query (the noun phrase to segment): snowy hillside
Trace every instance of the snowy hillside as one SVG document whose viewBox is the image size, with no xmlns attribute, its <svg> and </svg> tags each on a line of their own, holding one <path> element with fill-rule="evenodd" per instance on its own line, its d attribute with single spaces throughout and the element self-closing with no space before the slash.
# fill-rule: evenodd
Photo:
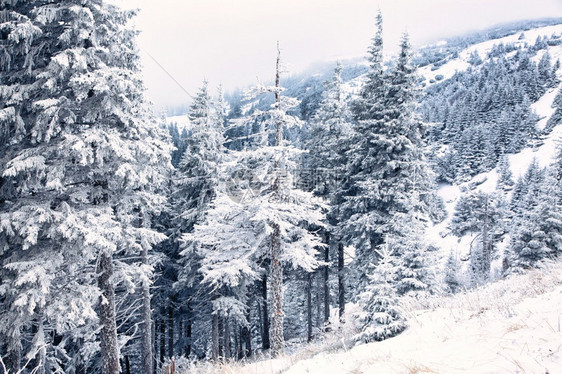
<svg viewBox="0 0 562 374">
<path fill-rule="evenodd" d="M 180 87 L 172 66 L 167 70 L 136 41 L 135 14 L 105 0 L 0 1 L 0 321 L 0 371 L 4 374 L 63 373 L 73 374 L 236 373 L 494 373 L 562 373 L 562 151 L 557 151 L 562 128 L 562 18 L 525 21 L 443 41 L 415 52 L 408 34 L 401 35 L 398 54 L 389 58 L 381 10 L 365 26 L 352 19 L 362 34 L 375 31 L 363 59 L 327 63 L 288 78 L 285 69 L 294 57 L 278 46 L 275 60 L 260 46 L 273 80 L 227 96 L 204 81 L 189 103 L 167 112 L 174 117 L 158 119 L 144 89 L 139 53 L 143 52 Z M 219 60 L 195 48 L 173 48 L 190 52 L 176 62 L 189 74 L 195 60 L 217 60 L 225 77 L 235 77 L 251 65 L 247 50 L 225 38 L 238 51 L 235 59 L 221 52 Z M 212 33 L 226 38 L 249 19 Z M 159 30 L 160 47 L 170 50 L 169 33 Z M 294 43 L 310 49 L 305 30 Z M 209 33 L 203 31 L 181 37 L 205 40 Z M 324 34 L 315 49 L 334 44 Z M 201 8 L 215 20 L 214 7 Z M 295 7 L 285 17 L 301 13 Z"/>
<path fill-rule="evenodd" d="M 449 297 L 429 299 L 420 304 L 415 302 L 406 306 L 410 327 L 402 334 L 389 340 L 362 345 L 351 348 L 345 346 L 343 336 L 332 335 L 324 342 L 303 347 L 291 355 L 275 360 L 268 360 L 247 364 L 191 367 L 189 373 L 258 373 L 262 374 L 285 373 L 299 374 L 306 373 L 338 374 L 343 373 L 442 373 L 446 374 L 465 373 L 562 373 L 562 264 L 550 264 L 544 268 L 511 277 L 472 291 Z"/>
<path fill-rule="evenodd" d="M 259 354 L 255 357 L 258 361 L 248 364 L 197 365 L 188 369 L 194 373 L 374 373 L 555 373 L 562 372 L 562 335 L 560 331 L 562 303 L 562 265 L 555 264 L 521 275 L 512 275 L 504 280 L 503 266 L 511 240 L 509 222 L 492 253 L 490 279 L 497 282 L 452 296 L 442 297 L 436 296 L 420 301 L 404 298 L 402 304 L 407 316 L 409 328 L 399 336 L 381 342 L 355 346 L 348 339 L 353 335 L 351 323 L 337 333 L 328 333 L 313 344 L 303 346 L 296 341 L 286 349 L 289 355 L 272 360 Z M 513 190 L 501 191 L 498 184 L 501 172 L 499 165 L 464 179 L 440 184 L 437 193 L 442 199 L 448 216 L 443 221 L 428 228 L 426 238 L 438 250 L 431 255 L 438 260 L 440 270 L 446 268 L 447 255 L 452 254 L 460 263 L 457 275 L 460 279 L 461 288 L 474 286 L 469 278 L 471 272 L 469 260 L 480 234 L 476 232 L 459 235 L 452 232 L 451 225 L 458 203 L 467 196 L 479 193 L 502 195 L 505 205 L 512 198 Z M 513 52 L 501 52 L 502 58 L 513 58 L 516 54 L 530 50 L 543 39 L 550 42 L 532 53 L 530 60 L 537 64 L 547 52 L 553 62 L 562 58 L 562 44 L 557 41 L 562 35 L 562 24 L 528 29 L 500 38 L 484 41 L 456 51 L 456 57 L 449 56 L 446 63 L 426 65 L 418 70 L 426 88 L 453 78 L 457 72 L 478 71 L 484 64 L 492 62 L 498 46 L 509 45 Z M 514 182 L 523 177 L 534 159 L 541 168 L 549 167 L 555 161 L 562 132 L 561 123 L 545 130 L 556 109 L 556 98 L 562 87 L 562 83 L 557 82 L 527 104 L 536 119 L 533 123 L 538 137 L 513 152 L 504 152 Z M 341 88 L 346 95 L 355 97 L 368 78 L 361 74 L 345 81 Z M 302 78 L 289 95 L 314 89 Z M 356 310 L 356 304 L 349 303 L 346 307 L 350 317 Z M 475 56 L 483 61 L 476 64 L 470 62 Z M 338 322 L 334 318 L 332 324 L 337 331 Z M 562 78 L 562 73 L 558 70 L 558 78 Z"/>
<path fill-rule="evenodd" d="M 445 204 L 448 214 L 448 218 L 434 227 L 429 228 L 427 233 L 428 239 L 441 249 L 443 260 L 450 251 L 460 258 L 464 258 L 468 256 L 474 236 L 457 237 L 450 233 L 449 227 L 455 206 L 466 193 L 479 191 L 487 193 L 496 192 L 498 179 L 497 167 L 490 171 L 479 174 L 465 183 L 452 185 L 446 184 L 440 186 L 438 193 Z M 553 163 L 562 139 L 562 126 L 559 125 L 553 129 L 549 135 L 545 138 L 543 144 L 536 148 L 525 148 L 520 152 L 508 155 L 510 170 L 515 181 L 521 177 L 528 168 L 531 162 L 536 159 L 540 167 L 547 167 Z M 538 125 L 542 127 L 554 112 L 552 106 L 555 95 L 562 86 L 549 90 L 541 99 L 532 105 L 535 111 L 541 119 Z M 493 264 L 493 269 L 495 276 L 499 276 L 502 254 L 498 254 L 496 260 Z M 509 240 L 505 238 L 504 244 Z"/>
<path fill-rule="evenodd" d="M 418 74 L 423 77 L 426 84 L 430 84 L 445 79 L 452 77 L 455 72 L 464 71 L 471 66 L 470 60 L 472 55 L 476 52 L 483 60 L 490 53 L 495 46 L 502 44 L 506 45 L 511 44 L 517 47 L 521 47 L 533 45 L 538 37 L 548 37 L 562 34 L 562 24 L 531 29 L 523 32 L 519 32 L 505 37 L 494 39 L 472 45 L 458 53 L 458 57 L 450 60 L 444 64 L 435 69 L 435 65 L 428 65 L 419 69 Z M 549 52 L 554 61 L 562 57 L 562 47 L 562 46 L 549 47 Z M 543 53 L 534 57 L 539 60 Z"/>
</svg>

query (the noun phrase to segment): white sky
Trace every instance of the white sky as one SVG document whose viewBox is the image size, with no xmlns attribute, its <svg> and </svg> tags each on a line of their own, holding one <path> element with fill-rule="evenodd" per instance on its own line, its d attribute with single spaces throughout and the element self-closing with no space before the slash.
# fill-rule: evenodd
<svg viewBox="0 0 562 374">
<path fill-rule="evenodd" d="M 289 73 L 297 73 L 317 62 L 331 59 L 364 56 L 374 32 L 374 20 L 378 8 L 382 10 L 384 19 L 385 47 L 388 51 L 394 50 L 402 33 L 407 30 L 415 47 L 434 42 L 440 39 L 486 28 L 504 22 L 545 17 L 562 17 L 562 0 L 112 0 L 125 7 L 137 7 L 142 10 L 134 23 L 142 32 L 139 39 L 144 67 L 144 75 L 149 95 L 159 108 L 190 102 L 189 96 L 146 54 L 153 56 L 189 93 L 194 94 L 205 77 L 213 87 L 222 82 L 226 90 L 253 84 L 258 77 L 262 82 L 272 80 L 276 53 L 276 40 L 280 42 L 283 59 Z"/>
</svg>

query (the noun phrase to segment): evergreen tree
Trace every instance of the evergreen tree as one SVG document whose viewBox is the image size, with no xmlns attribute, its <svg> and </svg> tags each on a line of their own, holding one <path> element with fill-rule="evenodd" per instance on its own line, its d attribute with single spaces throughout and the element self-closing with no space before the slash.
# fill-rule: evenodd
<svg viewBox="0 0 562 374">
<path fill-rule="evenodd" d="M 560 89 L 556 95 L 554 100 L 552 104 L 552 106 L 555 110 L 554 112 L 548 120 L 545 128 L 544 131 L 550 131 L 556 126 L 562 123 L 562 89 Z"/>
<path fill-rule="evenodd" d="M 348 151 L 349 161 L 347 168 L 351 185 L 342 208 L 346 223 L 345 229 L 356 249 L 356 257 L 354 262 L 361 284 L 364 284 L 367 264 L 377 262 L 376 249 L 381 243 L 384 234 L 399 234 L 399 228 L 393 226 L 392 217 L 396 214 L 403 214 L 416 211 L 422 214 L 429 214 L 429 203 L 431 199 L 432 173 L 423 154 L 423 137 L 425 127 L 414 114 L 417 94 L 415 70 L 410 63 L 410 46 L 406 34 L 401 42 L 401 51 L 395 66 L 388 75 L 380 76 L 381 71 L 374 68 L 379 65 L 373 64 L 363 93 L 356 106 L 355 113 L 357 121 L 352 148 Z M 371 49 L 371 61 L 379 61 L 381 50 L 376 42 Z M 379 28 L 375 42 L 382 30 Z M 418 203 L 412 199 L 416 195 Z"/>
<path fill-rule="evenodd" d="M 381 119 L 383 105 L 384 105 L 383 99 L 385 94 L 384 69 L 383 60 L 383 20 L 382 13 L 379 11 L 376 18 L 376 33 L 368 50 L 369 70 L 367 76 L 367 80 L 359 93 L 359 97 L 353 104 L 353 113 L 358 122 L 357 126 L 359 131 L 363 129 L 367 130 L 370 126 L 368 125 L 375 119 Z M 365 121 L 364 126 L 361 121 Z"/>
<path fill-rule="evenodd" d="M 216 193 L 216 188 L 218 181 L 218 170 L 222 156 L 225 152 L 223 135 L 222 114 L 218 113 L 208 90 L 208 83 L 205 81 L 194 99 L 188 115 L 192 128 L 191 134 L 186 140 L 187 145 L 176 172 L 173 200 L 178 214 L 175 229 L 179 232 L 190 232 L 194 224 L 200 220 Z"/>
<path fill-rule="evenodd" d="M 562 251 L 562 208 L 560 184 L 556 171 L 553 167 L 547 172 L 537 188 L 530 186 L 526 190 L 526 194 L 520 197 L 523 203 L 519 205 L 514 221 L 508 255 L 510 269 L 521 269 L 536 267 L 543 259 L 555 259 Z"/>
<path fill-rule="evenodd" d="M 510 171 L 509 159 L 507 155 L 502 155 L 499 160 L 497 168 L 498 178 L 497 184 L 498 188 L 504 192 L 510 191 L 513 187 L 514 183 L 511 170 Z"/>
<path fill-rule="evenodd" d="M 415 209 L 413 206 L 409 213 L 395 213 L 392 224 L 395 231 L 395 235 L 391 236 L 393 243 L 393 248 L 396 255 L 400 257 L 401 263 L 396 284 L 396 288 L 399 295 L 410 294 L 415 295 L 421 293 L 429 293 L 434 291 L 435 281 L 433 265 L 431 249 L 423 239 L 425 226 L 420 222 L 419 217 L 414 213 Z"/>
<path fill-rule="evenodd" d="M 455 293 L 459 291 L 461 287 L 461 283 L 459 279 L 460 265 L 457 258 L 452 251 L 451 251 L 447 259 L 445 266 L 445 274 L 444 281 L 446 286 L 449 293 Z"/>
<path fill-rule="evenodd" d="M 526 212 L 535 209 L 540 200 L 541 192 L 540 190 L 545 176 L 545 170 L 540 167 L 535 157 L 533 159 L 524 175 L 519 178 L 513 189 L 510 204 L 510 209 L 515 216 L 522 215 Z"/>
<path fill-rule="evenodd" d="M 317 111 L 312 119 L 310 127 L 310 140 L 307 145 L 309 152 L 308 163 L 311 173 L 313 191 L 316 195 L 324 197 L 329 203 L 328 221 L 333 228 L 327 235 L 331 238 L 336 238 L 337 243 L 338 257 L 343 259 L 342 226 L 340 220 L 340 205 L 343 201 L 343 196 L 346 188 L 346 184 L 343 178 L 347 161 L 346 152 L 351 148 L 351 113 L 348 107 L 348 101 L 342 89 L 342 66 L 338 62 L 331 80 L 326 82 L 321 102 Z M 340 317 L 344 315 L 345 307 L 344 273 L 342 264 L 338 271 L 338 300 Z M 328 269 L 326 265 L 324 269 L 325 277 L 325 287 L 328 287 Z M 329 259 L 329 248 L 325 248 L 325 261 Z M 330 307 L 325 305 L 326 310 Z"/>
<path fill-rule="evenodd" d="M 218 193 L 220 176 L 220 168 L 226 156 L 223 136 L 225 116 L 225 110 L 221 91 L 215 102 L 208 91 L 208 83 L 204 80 L 191 105 L 188 114 L 191 130 L 185 141 L 186 146 L 174 176 L 170 208 L 171 221 L 168 260 L 163 267 L 163 276 L 160 282 L 163 287 L 160 297 L 167 303 L 180 297 L 187 299 L 189 305 L 201 304 L 208 310 L 215 322 L 212 326 L 214 335 L 218 337 L 218 315 L 211 305 L 219 296 L 219 292 L 212 292 L 214 286 L 202 285 L 199 272 L 203 261 L 200 251 L 184 249 L 182 236 L 193 232 L 195 225 L 202 224 Z M 214 339 L 213 346 L 214 359 L 218 359 L 218 340 Z M 204 325 L 211 322 L 210 318 L 201 313 L 200 324 Z M 191 327 L 193 323 L 192 316 L 187 316 Z M 184 308 L 184 313 L 190 312 Z"/>
<path fill-rule="evenodd" d="M 479 284 L 489 279 L 490 275 L 490 267 L 495 244 L 500 239 L 501 219 L 503 215 L 503 210 L 499 199 L 496 195 L 480 192 L 476 192 L 462 197 L 456 205 L 450 228 L 454 235 L 460 236 L 471 234 L 476 234 L 475 239 L 471 245 L 471 253 L 470 257 L 472 270 L 473 283 Z"/>
<path fill-rule="evenodd" d="M 120 260 L 121 256 L 146 256 L 149 249 L 164 237 L 151 229 L 151 217 L 159 212 L 165 200 L 159 190 L 164 183 L 169 164 L 169 150 L 143 96 L 138 53 L 134 41 L 135 33 L 126 25 L 133 14 L 98 0 L 59 2 L 27 1 L 0 2 L 0 10 L 4 19 L 0 75 L 3 131 L 0 136 L 0 240 L 2 268 L 0 297 L 3 301 L 0 316 L 0 334 L 6 350 L 2 355 L 10 357 L 9 371 L 18 373 L 22 352 L 36 358 L 37 367 L 49 372 L 100 371 L 104 373 L 119 373 L 119 340 L 124 341 L 125 336 L 118 337 L 115 288 L 127 286 L 125 293 L 134 293 L 136 285 L 149 287 L 151 271 L 149 264 Z M 140 322 L 144 336 L 151 336 L 149 313 Z M 91 362 L 99 351 L 102 363 Z"/>
<path fill-rule="evenodd" d="M 283 312 L 284 299 L 283 292 L 283 267 L 287 265 L 310 272 L 318 266 L 316 247 L 322 247 L 321 240 L 306 228 L 310 225 L 320 226 L 324 217 L 323 204 L 314 200 L 311 193 L 301 191 L 295 187 L 294 174 L 297 169 L 296 161 L 303 153 L 282 141 L 285 128 L 301 124 L 298 119 L 287 113 L 298 105 L 298 101 L 281 95 L 283 88 L 280 84 L 280 60 L 278 55 L 275 87 L 257 86 L 246 95 L 254 98 L 266 94 L 273 94 L 275 100 L 270 111 L 257 110 L 244 117 L 234 121 L 234 126 L 246 127 L 249 122 L 256 123 L 260 128 L 250 150 L 231 152 L 228 160 L 224 161 L 225 173 L 219 173 L 224 180 L 223 187 L 219 188 L 216 202 L 212 204 L 201 223 L 195 226 L 193 233 L 185 236 L 186 241 L 200 246 L 197 252 L 201 257 L 203 281 L 209 285 L 230 290 L 229 306 L 242 302 L 245 288 L 257 277 L 261 278 L 268 305 L 263 305 L 264 310 L 269 310 L 270 316 L 264 316 L 264 324 L 271 322 L 269 337 L 272 356 L 280 355 L 284 347 Z M 265 342 L 267 337 L 261 337 L 265 349 L 269 348 Z M 269 287 L 271 296 L 266 295 Z"/>
<path fill-rule="evenodd" d="M 377 265 L 373 267 L 373 271 L 369 273 L 369 283 L 364 291 L 359 295 L 359 299 L 364 310 L 358 315 L 358 319 L 362 326 L 361 331 L 355 338 L 356 341 L 361 342 L 381 341 L 394 336 L 403 331 L 407 326 L 402 312 L 399 306 L 398 294 L 396 288 L 396 283 L 399 277 L 400 259 L 392 254 L 391 243 L 387 242 L 379 249 L 379 261 Z"/>
<path fill-rule="evenodd" d="M 307 146 L 309 153 L 308 166 L 315 172 L 319 174 L 315 178 L 324 180 L 322 184 L 314 184 L 314 190 L 317 195 L 331 197 L 336 193 L 337 185 L 331 178 L 339 178 L 346 163 L 346 151 L 350 148 L 351 122 L 351 113 L 348 107 L 348 99 L 343 91 L 341 74 L 342 66 L 339 62 L 334 71 L 332 79 L 325 83 L 325 87 L 319 107 L 312 119 L 310 126 L 310 140 Z"/>
</svg>

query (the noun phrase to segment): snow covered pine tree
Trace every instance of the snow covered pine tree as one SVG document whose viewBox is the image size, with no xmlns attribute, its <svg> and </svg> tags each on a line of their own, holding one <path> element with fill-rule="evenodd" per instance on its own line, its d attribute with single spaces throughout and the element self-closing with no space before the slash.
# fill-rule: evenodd
<svg viewBox="0 0 562 374">
<path fill-rule="evenodd" d="M 371 64 L 367 80 L 354 107 L 356 121 L 353 145 L 349 151 L 348 176 L 351 185 L 342 207 L 343 219 L 348 218 L 346 228 L 350 241 L 356 248 L 356 258 L 353 264 L 361 287 L 365 286 L 369 263 L 377 264 L 377 250 L 386 234 L 413 238 L 417 235 L 404 228 L 423 225 L 421 217 L 429 217 L 434 197 L 431 191 L 433 187 L 433 174 L 424 155 L 424 140 L 425 126 L 415 114 L 416 102 L 418 91 L 414 69 L 411 65 L 411 49 L 407 34 L 403 36 L 397 61 L 389 73 L 383 72 L 382 57 L 382 17 L 379 12 L 377 19 L 377 32 L 370 50 L 369 60 Z M 423 251 L 422 245 L 416 245 L 416 251 Z M 412 262 L 410 266 L 419 267 Z M 399 257 L 405 253 L 396 253 Z"/>
<path fill-rule="evenodd" d="M 312 171 L 314 178 L 323 177 L 323 183 L 319 184 L 313 183 L 315 195 L 324 197 L 329 203 L 330 207 L 327 217 L 334 232 L 328 237 L 337 238 L 338 260 L 338 297 L 339 315 L 342 319 L 345 311 L 344 267 L 344 245 L 341 239 L 343 226 L 341 220 L 340 208 L 346 188 L 343 177 L 347 160 L 347 152 L 351 147 L 351 113 L 348 102 L 348 98 L 343 89 L 342 74 L 342 65 L 338 61 L 331 80 L 325 82 L 325 88 L 322 95 L 322 99 L 310 125 L 310 139 L 307 145 L 309 151 L 308 160 L 308 166 Z M 327 267 L 324 267 L 325 274 L 324 287 L 328 287 Z"/>
<path fill-rule="evenodd" d="M 61 2 L 2 0 L 0 4 L 0 101 L 3 107 L 0 111 L 0 237 L 1 281 L 0 340 L 3 344 L 1 355 L 8 358 L 8 370 L 13 373 L 21 369 L 20 357 L 26 352 L 27 362 L 41 372 L 83 373 L 101 369 L 104 374 L 119 373 L 120 340 L 117 334 L 115 292 L 116 283 L 130 281 L 131 273 L 147 290 L 151 269 L 146 263 L 118 261 L 113 257 L 129 253 L 146 254 L 153 244 L 163 239 L 162 235 L 150 229 L 150 217 L 159 210 L 166 198 L 158 192 L 170 163 L 170 150 L 148 109 L 139 75 L 139 60 L 134 41 L 136 33 L 126 26 L 133 13 L 123 11 L 100 0 L 72 0 Z M 148 338 L 144 344 L 146 363 L 143 373 L 152 373 L 151 349 Z M 151 337 L 149 308 L 143 319 L 143 335 Z M 92 361 L 99 349 L 101 362 Z"/>
<path fill-rule="evenodd" d="M 236 313 L 238 323 L 247 323 L 245 314 L 237 312 L 243 308 L 246 287 L 258 277 L 264 279 L 270 290 L 269 308 L 271 325 L 269 335 L 272 357 L 282 353 L 284 344 L 283 321 L 283 266 L 287 264 L 312 272 L 318 265 L 316 248 L 323 244 L 316 234 L 308 231 L 308 225 L 322 226 L 324 217 L 322 204 L 309 193 L 295 188 L 293 181 L 296 164 L 294 160 L 303 152 L 283 143 L 283 129 L 299 123 L 298 119 L 288 114 L 288 110 L 296 106 L 298 101 L 281 95 L 283 89 L 280 84 L 280 59 L 278 54 L 277 64 L 276 85 L 272 87 L 259 86 L 250 90 L 249 98 L 267 94 L 274 94 L 275 100 L 270 110 L 264 111 L 257 110 L 245 117 L 235 121 L 234 126 L 246 127 L 249 122 L 258 124 L 259 131 L 256 135 L 259 141 L 252 143 L 252 149 L 229 153 L 223 166 L 216 197 L 201 224 L 196 225 L 193 232 L 183 237 L 193 246 L 198 246 L 202 261 L 201 271 L 204 282 L 217 289 L 226 289 L 231 296 L 215 299 L 216 312 L 220 306 L 230 313 Z M 252 171 L 251 191 L 241 196 L 233 196 L 231 188 L 235 187 L 229 177 L 241 170 L 245 176 L 248 170 Z M 271 132 L 273 132 L 273 145 L 269 145 Z M 250 181 L 242 180 L 237 183 L 246 183 Z"/>
</svg>

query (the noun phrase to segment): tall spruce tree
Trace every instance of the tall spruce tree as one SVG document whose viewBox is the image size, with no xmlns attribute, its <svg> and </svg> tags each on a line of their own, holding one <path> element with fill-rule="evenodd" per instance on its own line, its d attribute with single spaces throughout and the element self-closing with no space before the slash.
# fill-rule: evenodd
<svg viewBox="0 0 562 374">
<path fill-rule="evenodd" d="M 186 148 L 175 171 L 171 201 L 172 226 L 170 230 L 171 244 L 171 262 L 167 265 L 170 282 L 177 282 L 174 288 L 162 291 L 172 298 L 182 296 L 189 305 L 198 303 L 210 311 L 211 316 L 201 316 L 202 325 L 211 322 L 212 336 L 217 338 L 212 340 L 213 359 L 217 359 L 219 355 L 218 339 L 219 315 L 213 311 L 211 303 L 219 296 L 216 288 L 210 288 L 200 282 L 199 268 L 203 265 L 200 253 L 192 248 L 184 249 L 182 235 L 193 233 L 195 225 L 202 224 L 206 215 L 218 193 L 220 173 L 220 168 L 226 153 L 223 134 L 224 128 L 224 111 L 221 91 L 217 101 L 213 100 L 208 89 L 208 84 L 205 80 L 191 103 L 188 115 L 190 126 L 190 135 L 185 140 Z"/>
<path fill-rule="evenodd" d="M 246 98 L 251 101 L 262 95 L 270 94 L 275 98 L 271 109 L 264 111 L 256 110 L 233 122 L 233 127 L 247 128 L 249 123 L 256 124 L 259 129 L 247 150 L 230 152 L 222 164 L 216 198 L 200 223 L 195 225 L 193 232 L 184 236 L 189 248 L 194 248 L 200 257 L 202 266 L 200 270 L 204 283 L 223 293 L 212 304 L 226 312 L 238 310 L 245 304 L 248 288 L 259 276 L 264 299 L 268 302 L 260 305 L 264 314 L 262 344 L 265 349 L 271 348 L 271 354 L 275 356 L 282 353 L 284 344 L 284 300 L 283 289 L 284 285 L 283 268 L 288 265 L 310 272 L 318 266 L 317 248 L 323 244 L 316 234 L 308 230 L 308 225 L 321 226 L 324 218 L 323 204 L 313 198 L 312 194 L 298 189 L 295 182 L 296 160 L 302 157 L 302 151 L 288 145 L 283 139 L 284 129 L 300 124 L 300 120 L 287 113 L 298 104 L 297 100 L 281 95 L 284 89 L 280 83 L 280 55 L 277 57 L 275 86 L 261 86 L 250 89 Z M 239 324 L 246 324 L 250 322 L 245 314 Z"/>
<path fill-rule="evenodd" d="M 474 285 L 478 285 L 488 280 L 490 276 L 491 263 L 496 243 L 500 240 L 501 236 L 502 217 L 505 213 L 499 196 L 482 192 L 475 192 L 462 197 L 456 205 L 454 214 L 450 226 L 453 233 L 458 236 L 469 234 L 475 235 L 475 239 L 471 245 L 470 259 L 472 268 L 472 280 Z"/>
<path fill-rule="evenodd" d="M 335 69 L 331 80 L 325 82 L 325 89 L 317 111 L 312 119 L 310 127 L 310 140 L 307 146 L 309 153 L 308 163 L 313 181 L 312 186 L 315 194 L 323 197 L 329 202 L 330 208 L 328 214 L 328 220 L 332 228 L 330 238 L 336 238 L 338 258 L 342 262 L 338 269 L 338 300 L 340 317 L 343 317 L 345 309 L 345 297 L 343 259 L 342 226 L 340 220 L 340 205 L 343 201 L 342 197 L 345 192 L 346 186 L 344 178 L 347 161 L 347 152 L 350 148 L 351 134 L 351 113 L 348 103 L 348 99 L 343 91 L 342 83 L 342 66 L 339 62 Z M 327 274 L 327 268 L 325 268 L 325 277 L 324 281 L 326 288 L 328 283 Z"/>
<path fill-rule="evenodd" d="M 188 115 L 191 127 L 191 134 L 186 141 L 186 149 L 177 168 L 174 184 L 174 204 L 178 213 L 175 228 L 178 232 L 190 232 L 194 224 L 200 220 L 209 204 L 215 196 L 218 179 L 218 170 L 222 156 L 225 152 L 223 133 L 223 114 L 218 111 L 208 91 L 208 84 L 205 80 L 195 97 Z"/>
<path fill-rule="evenodd" d="M 508 264 L 511 270 L 526 269 L 539 266 L 541 261 L 548 259 L 556 259 L 562 252 L 562 220 L 561 209 L 562 205 L 559 175 L 556 168 L 550 168 L 545 174 L 538 187 L 529 186 L 526 190 L 526 195 L 520 197 L 521 202 L 515 214 L 508 254 Z"/>
<path fill-rule="evenodd" d="M 365 86 L 355 106 L 356 125 L 353 146 L 348 152 L 350 161 L 348 165 L 349 178 L 351 186 L 343 206 L 344 217 L 349 217 L 346 224 L 346 230 L 356 248 L 356 257 L 354 264 L 362 284 L 366 281 L 365 277 L 367 264 L 377 262 L 376 248 L 381 244 L 383 236 L 387 234 L 405 235 L 393 219 L 396 214 L 407 215 L 413 226 L 423 221 L 414 218 L 416 214 L 427 215 L 430 211 L 432 180 L 432 173 L 423 153 L 425 125 L 416 117 L 415 111 L 418 92 L 416 84 L 415 70 L 411 65 L 411 48 L 406 34 L 402 39 L 400 53 L 393 69 L 387 74 L 382 73 L 381 27 L 379 14 L 377 35 L 370 50 L 371 69 Z"/>
<path fill-rule="evenodd" d="M 80 372 L 100 370 L 104 373 L 119 373 L 119 340 L 117 334 L 115 288 L 132 274 L 141 276 L 135 282 L 142 282 L 150 276 L 150 267 L 119 260 L 116 267 L 114 258 L 126 254 L 146 252 L 164 237 L 151 229 L 150 217 L 159 211 L 165 200 L 158 190 L 169 167 L 169 150 L 143 96 L 143 85 L 139 75 L 139 59 L 134 40 L 136 33 L 126 25 L 133 14 L 99 0 L 57 2 L 31 1 L 1 1 L 0 6 L 3 39 L 0 45 L 0 87 L 2 132 L 0 136 L 0 240 L 2 268 L 0 297 L 3 301 L 0 313 L 0 339 L 6 345 L 1 355 L 9 357 L 9 372 L 19 372 L 22 352 L 34 357 L 37 367 L 50 372 Z M 142 322 L 145 335 L 150 335 L 150 314 Z M 97 351 L 96 339 L 100 342 L 101 363 L 91 362 Z"/>
</svg>

